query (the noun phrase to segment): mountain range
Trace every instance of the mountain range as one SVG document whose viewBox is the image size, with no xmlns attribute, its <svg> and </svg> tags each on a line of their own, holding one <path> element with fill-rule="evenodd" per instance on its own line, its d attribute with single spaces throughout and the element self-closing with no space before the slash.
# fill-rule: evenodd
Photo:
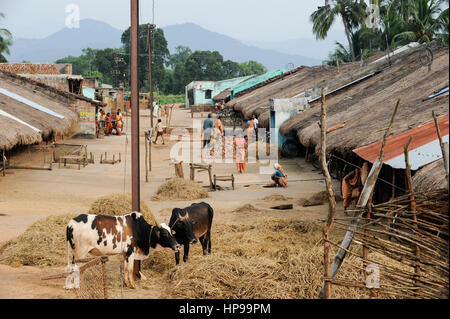
<svg viewBox="0 0 450 319">
<path fill-rule="evenodd" d="M 207 30 L 193 23 L 176 24 L 163 28 L 170 52 L 174 52 L 176 47 L 180 45 L 187 46 L 193 50 L 202 50 L 219 51 L 227 59 L 237 62 L 245 62 L 251 60 L 259 61 L 269 70 L 304 65 L 310 66 L 320 64 L 332 46 L 333 41 L 329 40 L 322 43 L 313 39 L 297 39 L 289 41 L 271 42 L 258 42 L 246 41 L 246 43 L 228 36 Z M 114 48 L 121 47 L 121 36 L 123 31 L 115 28 L 104 22 L 88 19 L 80 20 L 80 28 L 76 29 L 65 28 L 43 39 L 31 39 L 17 38 L 10 48 L 11 54 L 7 57 L 10 62 L 18 62 L 29 61 L 35 63 L 52 63 L 58 59 L 69 55 L 78 56 L 82 54 L 82 49 L 90 47 L 95 49 Z"/>
</svg>

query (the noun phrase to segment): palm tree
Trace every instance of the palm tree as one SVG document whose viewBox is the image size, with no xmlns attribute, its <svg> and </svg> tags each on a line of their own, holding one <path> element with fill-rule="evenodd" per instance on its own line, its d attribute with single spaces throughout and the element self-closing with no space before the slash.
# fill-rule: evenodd
<svg viewBox="0 0 450 319">
<path fill-rule="evenodd" d="M 421 43 L 425 42 L 429 42 L 435 39 L 436 35 L 442 28 L 445 23 L 445 18 L 449 18 L 442 15 L 441 5 L 443 4 L 443 0 L 415 0 L 410 2 L 410 6 L 411 18 L 408 23 L 411 29 L 398 34 L 393 37 L 393 44 L 404 44 L 408 42 L 416 41 Z"/>
<path fill-rule="evenodd" d="M 352 60 L 355 60 L 355 54 L 351 37 L 352 30 L 362 25 L 367 14 L 366 11 L 366 5 L 364 1 L 352 0 L 331 0 L 325 1 L 325 5 L 319 7 L 316 11 L 311 14 L 310 18 L 313 24 L 313 32 L 316 36 L 317 39 L 325 39 L 329 30 L 337 17 L 341 18 L 344 25 L 345 31 L 349 46 L 352 58 Z"/>
<path fill-rule="evenodd" d="M 3 54 L 3 53 L 10 54 L 9 47 L 12 43 L 12 36 L 10 32 L 6 29 L 2 28 L 0 28 L 0 63 L 8 62 L 7 61 Z M 4 18 L 4 14 L 0 12 L 0 18 Z"/>
</svg>

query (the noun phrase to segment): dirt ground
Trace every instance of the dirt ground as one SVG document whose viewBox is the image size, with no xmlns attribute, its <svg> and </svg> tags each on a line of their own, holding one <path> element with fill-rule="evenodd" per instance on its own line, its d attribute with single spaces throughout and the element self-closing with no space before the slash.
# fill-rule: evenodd
<svg viewBox="0 0 450 319">
<path fill-rule="evenodd" d="M 95 157 L 95 163 L 79 170 L 75 164 L 60 168 L 55 164 L 52 171 L 22 170 L 9 170 L 6 177 L 0 177 L 0 242 L 16 237 L 27 229 L 33 222 L 51 215 L 87 213 L 91 203 L 99 197 L 114 193 L 131 193 L 131 136 L 108 136 L 103 139 L 81 140 L 65 140 L 64 143 L 86 144 Z M 236 189 L 209 193 L 210 197 L 205 200 L 216 210 L 215 220 L 226 221 L 242 218 L 248 221 L 262 216 L 269 217 L 295 218 L 320 220 L 326 217 L 328 206 L 324 205 L 304 208 L 295 204 L 299 198 L 307 198 L 317 192 L 325 190 L 325 183 L 320 172 L 302 159 L 280 160 L 287 173 L 290 181 L 287 189 L 261 187 L 271 182 L 270 175 L 259 174 L 259 164 L 248 164 L 244 174 L 238 175 L 235 164 L 213 164 L 213 174 L 222 175 L 234 173 L 236 180 Z M 0 298 L 74 298 L 74 293 L 63 289 L 63 280 L 42 281 L 40 277 L 65 271 L 60 267 L 48 268 L 26 267 L 14 268 L 0 264 Z M 140 132 L 141 138 L 140 154 L 141 162 L 141 199 L 147 203 L 159 222 L 169 222 L 171 210 L 175 207 L 186 207 L 194 201 L 160 202 L 151 202 L 151 197 L 162 183 L 168 178 L 174 176 L 174 166 L 170 165 L 170 149 L 176 142 L 166 138 L 166 145 L 152 145 L 152 170 L 149 174 L 149 183 L 145 183 L 144 148 L 144 132 L 150 128 L 150 118 L 141 110 Z M 165 284 L 150 278 L 146 281 L 140 283 L 137 290 L 127 290 L 125 298 L 158 298 L 158 286 Z M 193 127 L 190 113 L 183 109 L 174 109 L 172 127 Z M 99 165 L 100 155 L 108 151 L 108 158 L 121 153 L 122 162 L 115 165 Z M 262 212 L 236 215 L 233 210 L 249 202 Z M 272 194 L 279 194 L 294 199 L 288 202 L 258 200 Z M 294 203 L 294 209 L 283 211 L 271 210 L 270 207 L 280 205 L 286 203 Z M 207 173 L 197 173 L 195 178 L 205 186 L 209 184 Z M 201 248 L 196 247 L 191 250 L 192 260 L 201 255 Z M 184 164 L 184 177 L 189 178 L 188 164 Z M 342 203 L 338 203 L 338 216 L 343 214 Z M 120 289 L 112 293 L 112 297 L 120 297 Z M 125 122 L 125 130 L 132 123 L 129 117 Z M 205 115 L 196 114 L 194 119 L 203 119 Z M 108 267 L 117 267 L 119 262 L 114 261 Z M 228 187 L 230 183 L 222 182 L 223 186 Z"/>
</svg>

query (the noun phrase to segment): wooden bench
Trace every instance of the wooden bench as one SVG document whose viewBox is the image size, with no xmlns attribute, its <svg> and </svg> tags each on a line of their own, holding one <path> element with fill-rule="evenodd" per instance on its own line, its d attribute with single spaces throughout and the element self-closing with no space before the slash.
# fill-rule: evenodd
<svg viewBox="0 0 450 319">
<path fill-rule="evenodd" d="M 217 181 L 231 181 L 232 185 L 232 189 L 234 190 L 235 189 L 234 182 L 234 176 L 232 173 L 231 176 L 225 175 L 227 176 L 220 176 L 214 175 L 214 185 L 213 185 L 215 190 L 216 190 L 218 185 L 217 186 Z"/>
<path fill-rule="evenodd" d="M 200 172 L 203 171 L 208 171 L 210 185 L 209 189 L 212 191 L 213 190 L 212 171 L 212 165 L 209 165 L 193 164 L 191 162 L 190 167 L 190 180 L 194 181 L 195 177 L 195 172 L 196 170 Z"/>
<path fill-rule="evenodd" d="M 66 166 L 67 162 L 67 160 L 75 161 L 78 165 L 78 169 L 79 171 L 82 163 L 84 168 L 87 164 L 86 158 L 85 156 L 75 155 L 67 155 L 65 156 L 60 156 L 59 159 L 59 168 L 61 168 L 61 163 L 64 162 L 64 166 Z"/>
<path fill-rule="evenodd" d="M 110 164 L 115 165 L 113 164 L 120 163 L 121 161 L 121 153 L 119 153 L 119 157 L 117 161 L 114 154 L 113 153 L 113 158 L 112 160 L 108 160 L 107 157 L 107 152 L 105 152 L 105 156 L 103 159 L 103 154 L 101 154 L 100 163 L 101 164 Z"/>
</svg>

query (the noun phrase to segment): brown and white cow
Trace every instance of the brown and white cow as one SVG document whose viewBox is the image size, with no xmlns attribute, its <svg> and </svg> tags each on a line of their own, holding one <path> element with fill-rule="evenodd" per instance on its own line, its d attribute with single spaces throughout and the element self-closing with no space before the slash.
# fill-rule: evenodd
<svg viewBox="0 0 450 319">
<path fill-rule="evenodd" d="M 180 246 L 176 240 L 172 235 L 171 231 L 165 223 L 158 226 L 149 225 L 145 220 L 141 213 L 135 212 L 122 216 L 107 216 L 101 215 L 83 214 L 69 221 L 66 230 L 67 245 L 72 249 L 73 258 L 72 263 L 79 259 L 86 258 L 88 253 L 97 256 L 115 255 L 124 254 L 124 280 L 127 287 L 136 288 L 134 281 L 133 271 L 134 261 L 146 259 L 149 255 L 151 249 L 159 250 L 165 248 L 170 248 L 176 252 L 180 250 Z"/>
</svg>

